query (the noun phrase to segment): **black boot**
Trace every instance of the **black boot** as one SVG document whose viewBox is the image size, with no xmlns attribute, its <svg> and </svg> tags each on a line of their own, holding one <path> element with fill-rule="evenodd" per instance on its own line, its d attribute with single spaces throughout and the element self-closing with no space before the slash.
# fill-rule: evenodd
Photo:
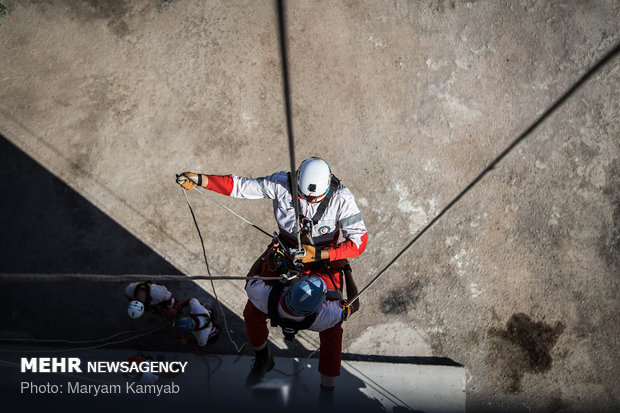
<svg viewBox="0 0 620 413">
<path fill-rule="evenodd" d="M 264 349 L 256 352 L 256 357 L 252 366 L 251 370 L 246 379 L 245 386 L 249 388 L 259 383 L 263 379 L 264 375 L 272 369 L 275 365 L 275 363 L 272 355 L 267 346 Z"/>
<path fill-rule="evenodd" d="M 327 409 L 331 410 L 335 406 L 334 401 L 334 387 L 323 386 L 321 383 L 320 388 L 320 392 L 318 401 L 319 407 L 323 409 Z"/>
</svg>

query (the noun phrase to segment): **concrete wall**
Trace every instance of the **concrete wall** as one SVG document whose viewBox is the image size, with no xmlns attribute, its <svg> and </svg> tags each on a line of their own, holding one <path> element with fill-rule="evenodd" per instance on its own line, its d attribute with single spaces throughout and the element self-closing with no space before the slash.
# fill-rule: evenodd
<svg viewBox="0 0 620 413">
<path fill-rule="evenodd" d="M 345 350 L 365 354 L 447 356 L 465 365 L 468 371 L 467 394 L 469 410 L 585 411 L 595 406 L 611 412 L 620 405 L 616 382 L 618 363 L 619 184 L 619 71 L 616 57 L 497 167 L 408 252 L 362 298 L 362 311 L 345 327 Z M 257 177 L 289 166 L 273 2 L 263 1 L 3 1 L 11 11 L 0 22 L 0 133 L 162 257 L 186 274 L 205 274 L 200 245 L 174 174 L 186 170 Z M 290 2 L 288 21 L 294 123 L 298 158 L 322 155 L 356 196 L 370 233 L 367 251 L 352 262 L 359 285 L 364 286 L 427 222 L 590 67 L 620 40 L 620 4 L 612 1 L 398 1 Z M 260 233 L 194 194 L 190 194 L 205 236 L 207 249 L 215 274 L 244 274 L 269 240 Z M 275 230 L 269 202 L 219 199 L 258 225 Z M 225 304 L 239 315 L 244 302 L 241 283 L 223 282 L 217 288 Z M 36 191 L 36 182 L 19 183 L 27 191 Z"/>
</svg>

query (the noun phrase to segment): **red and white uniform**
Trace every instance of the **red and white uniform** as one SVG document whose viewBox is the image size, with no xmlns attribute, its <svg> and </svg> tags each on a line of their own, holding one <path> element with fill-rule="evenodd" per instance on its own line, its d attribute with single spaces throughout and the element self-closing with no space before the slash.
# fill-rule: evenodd
<svg viewBox="0 0 620 413">
<path fill-rule="evenodd" d="M 193 298 L 189 302 L 190 317 L 192 317 L 196 322 L 196 330 L 192 332 L 196 339 L 199 346 L 205 346 L 211 335 L 216 333 L 215 328 L 210 319 L 212 315 L 209 310 L 204 307 L 197 299 Z M 209 318 L 208 320 L 201 314 L 207 314 Z"/>
<path fill-rule="evenodd" d="M 146 304 L 149 306 L 154 306 L 161 305 L 169 309 L 173 308 L 176 304 L 176 300 L 170 291 L 165 286 L 151 283 L 152 284 L 148 284 L 148 291 L 146 291 L 147 296 L 147 300 Z M 136 287 L 146 284 L 142 282 L 135 282 L 128 285 L 125 290 L 125 294 L 130 300 L 136 298 Z"/>
<path fill-rule="evenodd" d="M 342 309 L 337 301 L 324 301 L 318 312 L 315 322 L 307 329 L 319 332 L 323 331 L 334 326 L 342 321 Z M 267 285 L 261 280 L 250 280 L 246 285 L 246 290 L 249 299 L 256 308 L 265 314 L 268 313 L 268 300 L 272 287 Z M 302 321 L 304 317 L 295 316 L 286 311 L 281 300 L 278 306 L 278 312 L 281 317 L 291 319 L 297 321 Z M 285 287 L 282 294 L 283 297 L 290 287 Z"/>
<path fill-rule="evenodd" d="M 366 247 L 367 241 L 367 230 L 363 221 L 362 216 L 349 189 L 341 184 L 336 190 L 319 222 L 313 227 L 312 238 L 316 245 L 321 247 L 329 252 L 330 261 L 356 257 L 362 253 Z M 265 177 L 255 178 L 244 178 L 233 175 L 208 175 L 208 184 L 206 188 L 221 194 L 236 198 L 255 199 L 272 199 L 275 218 L 279 226 L 280 232 L 291 239 L 296 239 L 297 231 L 295 220 L 295 211 L 287 172 L 281 171 Z M 311 203 L 300 197 L 300 216 L 312 218 L 321 202 Z M 344 238 L 343 242 L 337 243 L 341 232 Z"/>
<path fill-rule="evenodd" d="M 320 346 L 318 372 L 333 377 L 340 375 L 342 344 L 342 309 L 337 301 L 326 300 L 322 305 L 313 324 L 308 329 L 319 332 Z M 269 329 L 267 325 L 268 299 L 271 287 L 261 280 L 251 280 L 246 283 L 246 291 L 248 295 L 248 300 L 244 309 L 243 315 L 249 342 L 253 347 L 257 347 L 267 341 L 269 334 Z M 289 314 L 282 306 L 281 300 L 277 310 L 280 316 L 298 321 L 302 319 Z M 313 273 L 324 279 L 325 276 L 318 267 Z M 266 267 L 262 267 L 261 273 L 256 275 L 266 276 L 270 275 L 263 272 Z"/>
</svg>

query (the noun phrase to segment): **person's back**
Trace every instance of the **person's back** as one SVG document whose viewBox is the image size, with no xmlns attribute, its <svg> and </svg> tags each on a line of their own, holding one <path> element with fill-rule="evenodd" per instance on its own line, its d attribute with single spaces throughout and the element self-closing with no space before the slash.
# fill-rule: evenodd
<svg viewBox="0 0 620 413">
<path fill-rule="evenodd" d="M 125 295 L 130 301 L 128 308 L 128 315 L 133 319 L 141 317 L 145 310 L 151 310 L 164 312 L 169 311 L 175 308 L 177 304 L 175 297 L 165 286 L 146 281 L 144 282 L 136 282 L 128 284 L 125 290 Z"/>
<path fill-rule="evenodd" d="M 192 333 L 196 339 L 198 345 L 202 347 L 206 345 L 215 343 L 220 333 L 220 329 L 215 322 L 215 312 L 213 308 L 208 308 L 193 297 L 184 301 L 180 306 L 181 309 L 189 307 L 189 314 L 180 318 L 174 322 L 174 326 L 179 332 L 188 333 Z"/>
</svg>

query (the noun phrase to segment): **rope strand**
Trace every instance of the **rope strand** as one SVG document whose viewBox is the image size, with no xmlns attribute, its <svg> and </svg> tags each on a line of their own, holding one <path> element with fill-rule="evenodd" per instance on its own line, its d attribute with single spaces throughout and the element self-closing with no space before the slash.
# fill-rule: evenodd
<svg viewBox="0 0 620 413">
<path fill-rule="evenodd" d="M 138 331 L 128 330 L 114 334 L 108 337 L 100 339 L 86 340 L 75 341 L 60 339 L 44 339 L 22 338 L 8 338 L 0 337 L 0 341 L 28 342 L 38 342 L 55 343 L 78 344 L 93 343 L 102 341 L 106 341 L 115 337 L 120 336 L 126 334 L 145 331 L 150 329 L 150 327 Z"/>
<path fill-rule="evenodd" d="M 227 334 L 229 341 L 233 344 L 238 354 L 245 347 L 246 343 L 240 346 L 233 340 L 228 327 L 227 320 L 223 307 L 218 297 L 213 279 L 210 279 L 214 297 L 220 309 L 221 314 L 224 321 L 224 327 Z M 203 238 L 192 207 L 188 197 L 185 190 L 181 188 L 190 211 L 197 231 L 200 239 L 204 259 L 208 274 L 211 277 L 210 267 L 209 266 L 205 247 Z"/>
<path fill-rule="evenodd" d="M 295 149 L 292 120 L 292 113 L 290 99 L 289 72 L 288 67 L 286 36 L 285 8 L 283 0 L 278 0 L 277 2 L 280 42 L 280 46 L 282 69 L 283 93 L 284 97 L 287 131 L 290 164 L 291 172 L 290 177 L 291 181 L 292 199 L 295 212 L 297 234 L 298 250 L 301 251 L 300 217 L 299 204 L 297 201 L 298 195 L 296 173 Z"/>
<path fill-rule="evenodd" d="M 167 327 L 167 324 L 159 327 L 141 334 L 136 335 L 123 340 L 113 341 L 94 346 L 93 346 L 65 349 L 39 350 L 10 350 L 0 349 L 0 352 L 19 353 L 46 353 L 51 352 L 55 353 L 60 352 L 67 352 L 87 350 L 101 348 L 113 344 L 118 344 L 130 341 L 134 339 L 148 335 L 161 330 Z"/>
<path fill-rule="evenodd" d="M 620 52 L 620 44 L 618 44 L 590 69 L 534 122 L 503 151 L 473 180 L 428 223 L 398 254 L 349 302 L 354 302 L 390 268 L 420 237 L 430 228 L 468 192 L 483 179 L 483 177 L 497 166 L 499 162 L 505 158 L 512 150 L 532 133 L 547 118 L 552 114 L 588 80 L 593 75 L 597 72 L 617 54 Z"/>
<path fill-rule="evenodd" d="M 172 275 L 141 275 L 137 274 L 123 275 L 76 274 L 56 274 L 52 275 L 46 274 L 0 274 L 0 280 L 4 280 L 15 279 L 21 281 L 31 279 L 57 282 L 75 279 L 86 279 L 90 281 L 115 282 L 140 281 L 147 279 L 151 281 L 178 281 L 215 280 L 248 280 L 252 279 L 269 280 L 274 280 L 274 277 L 266 277 L 230 276 L 206 276 L 202 275 L 198 276 Z"/>
<path fill-rule="evenodd" d="M 225 209 L 242 220 L 248 224 L 266 235 L 271 238 L 273 236 L 258 226 L 254 224 L 225 205 L 221 203 L 207 195 L 206 189 L 203 191 L 199 190 L 197 185 L 194 189 L 198 194 L 204 197 L 210 201 Z M 200 187 L 203 189 L 205 188 Z"/>
</svg>

